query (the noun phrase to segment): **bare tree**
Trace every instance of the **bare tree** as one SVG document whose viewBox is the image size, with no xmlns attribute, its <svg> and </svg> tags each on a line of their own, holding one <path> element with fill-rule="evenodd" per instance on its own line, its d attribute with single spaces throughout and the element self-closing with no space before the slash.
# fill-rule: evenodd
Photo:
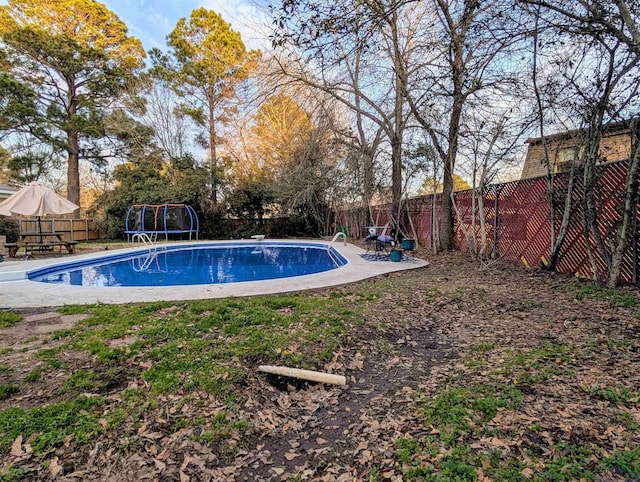
<svg viewBox="0 0 640 482">
<path fill-rule="evenodd" d="M 180 108 L 180 103 L 172 88 L 164 81 L 160 79 L 155 79 L 146 97 L 146 108 L 141 120 L 146 124 L 153 127 L 158 146 L 168 158 L 178 158 L 184 156 L 189 150 L 188 128 L 187 117 Z"/>
<path fill-rule="evenodd" d="M 430 20 L 422 23 L 423 35 L 421 62 L 410 69 L 405 93 L 412 113 L 428 134 L 434 148 L 442 160 L 444 175 L 438 246 L 439 250 L 453 249 L 455 243 L 454 222 L 453 180 L 458 154 L 460 138 L 465 112 L 470 102 L 482 102 L 479 96 L 480 91 L 509 79 L 509 74 L 496 68 L 498 56 L 516 40 L 498 29 L 506 17 L 502 12 L 508 7 L 507 3 L 496 1 L 482 3 L 476 0 L 462 0 L 450 2 L 442 0 L 433 0 L 430 4 Z"/>
<path fill-rule="evenodd" d="M 620 0 L 606 4 L 592 0 L 566 1 L 521 0 L 523 4 L 535 6 L 542 27 L 569 40 L 579 54 L 561 66 L 561 74 L 575 101 L 574 110 L 580 112 L 585 128 L 585 147 L 580 161 L 583 172 L 582 180 L 584 188 L 583 207 L 583 226 L 587 249 L 590 254 L 594 276 L 598 275 L 591 241 L 608 267 L 607 282 L 613 286 L 619 283 L 622 257 L 628 243 L 629 228 L 635 212 L 633 205 L 637 197 L 637 180 L 640 170 L 637 160 L 632 156 L 621 198 L 622 208 L 617 222 L 619 232 L 613 241 L 606 241 L 598 228 L 598 214 L 595 201 L 596 166 L 600 159 L 600 143 L 609 122 L 623 120 L 637 112 L 637 95 L 640 88 L 640 77 L 638 73 L 640 62 L 640 38 L 637 27 L 640 18 L 638 6 L 635 2 Z M 635 132 L 635 124 L 632 120 L 631 132 Z M 577 57 L 582 62 L 574 62 Z"/>
<path fill-rule="evenodd" d="M 552 159 L 545 133 L 545 121 L 554 109 L 546 107 L 552 105 L 555 97 L 553 86 L 550 92 L 545 88 L 553 85 L 554 81 L 540 87 L 540 46 L 544 43 L 540 40 L 541 32 L 539 25 L 539 15 L 533 15 L 533 28 L 531 33 L 532 43 L 532 88 L 535 99 L 535 114 L 538 126 L 538 133 L 541 139 L 544 153 L 544 163 L 546 167 L 547 193 L 549 204 L 550 250 L 549 259 L 545 266 L 549 271 L 554 271 L 559 260 L 561 250 L 568 231 L 571 217 L 576 173 L 576 163 L 571 164 L 568 181 L 566 187 L 560 226 L 556 233 L 556 208 L 557 204 L 556 185 L 556 176 L 557 150 L 554 154 L 554 159 Z"/>
<path fill-rule="evenodd" d="M 362 200 L 368 205 L 373 195 L 374 179 L 374 161 L 382 132 L 390 146 L 392 199 L 394 205 L 399 206 L 402 194 L 402 148 L 408 113 L 405 105 L 402 55 L 406 55 L 408 39 L 401 34 L 399 13 L 403 2 L 368 2 L 354 0 L 338 2 L 328 10 L 314 2 L 281 2 L 278 11 L 286 13 L 286 20 L 280 17 L 278 36 L 281 53 L 278 64 L 281 74 L 290 82 L 300 82 L 326 93 L 350 109 L 354 113 L 356 130 L 353 138 L 359 146 L 363 173 Z"/>
<path fill-rule="evenodd" d="M 532 121 L 531 116 L 519 111 L 517 95 L 511 99 L 511 106 L 503 99 L 504 109 L 501 113 L 495 108 L 480 109 L 468 116 L 465 125 L 464 140 L 461 144 L 461 150 L 468 161 L 472 181 L 471 218 L 467 226 L 454 202 L 454 207 L 458 223 L 463 232 L 469 250 L 476 259 L 482 262 L 496 253 L 495 245 L 492 250 L 487 236 L 485 197 L 490 183 L 495 182 L 500 172 L 515 165 L 516 152 L 525 132 L 529 129 Z"/>
</svg>

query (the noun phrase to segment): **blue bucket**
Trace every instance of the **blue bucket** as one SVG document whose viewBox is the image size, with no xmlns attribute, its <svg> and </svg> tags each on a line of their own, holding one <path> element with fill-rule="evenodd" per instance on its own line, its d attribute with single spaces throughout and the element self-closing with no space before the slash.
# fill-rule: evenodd
<svg viewBox="0 0 640 482">
<path fill-rule="evenodd" d="M 413 239 L 403 239 L 402 242 L 402 246 L 403 250 L 413 250 L 415 246 L 415 240 Z"/>
<path fill-rule="evenodd" d="M 390 260 L 394 262 L 400 262 L 402 258 L 402 251 L 398 250 L 391 250 L 390 253 Z"/>
</svg>

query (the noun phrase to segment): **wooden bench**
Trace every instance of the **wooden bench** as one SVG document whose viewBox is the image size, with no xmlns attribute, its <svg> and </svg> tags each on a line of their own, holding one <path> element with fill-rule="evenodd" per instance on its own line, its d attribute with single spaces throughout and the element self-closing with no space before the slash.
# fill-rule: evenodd
<svg viewBox="0 0 640 482">
<path fill-rule="evenodd" d="M 46 242 L 40 243 L 36 242 L 14 243 L 5 243 L 5 247 L 8 249 L 10 257 L 15 257 L 20 248 L 24 248 L 25 252 L 34 251 L 42 252 L 45 251 L 52 251 L 55 246 L 63 247 L 64 246 L 69 254 L 73 254 L 74 250 L 74 246 L 79 243 L 76 241 L 57 241 L 53 242 Z"/>
<path fill-rule="evenodd" d="M 20 246 L 16 243 L 5 243 L 4 245 L 8 250 L 10 258 L 11 257 L 15 257 Z"/>
</svg>

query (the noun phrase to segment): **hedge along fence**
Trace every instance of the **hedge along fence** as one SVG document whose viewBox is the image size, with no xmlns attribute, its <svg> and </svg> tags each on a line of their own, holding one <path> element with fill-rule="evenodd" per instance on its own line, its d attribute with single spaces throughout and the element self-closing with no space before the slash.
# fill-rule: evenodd
<svg viewBox="0 0 640 482">
<path fill-rule="evenodd" d="M 546 176 L 487 186 L 483 193 L 484 209 L 484 231 L 487 243 L 483 255 L 502 259 L 518 266 L 535 267 L 547 263 L 551 250 L 551 211 Z M 616 234 L 622 196 L 628 165 L 628 160 L 598 166 L 596 175 L 595 198 L 598 213 L 599 231 L 607 243 L 612 243 Z M 583 192 L 581 175 L 576 175 L 568 233 L 563 244 L 556 269 L 560 272 L 588 277 L 593 275 L 582 226 L 582 206 Z M 403 215 L 410 236 L 415 236 L 422 247 L 432 248 L 435 237 L 434 209 L 436 223 L 439 218 L 441 201 L 440 194 L 411 198 L 405 202 Z M 472 190 L 455 193 L 456 217 L 456 239 L 458 250 L 469 252 L 469 244 L 480 246 L 482 236 L 478 198 L 474 202 Z M 623 262 L 621 282 L 628 284 L 639 284 L 640 216 L 640 205 L 636 198 L 636 213 Z M 556 233 L 560 230 L 569 175 L 565 173 L 557 173 L 554 179 L 553 219 Z M 363 232 L 364 227 L 354 225 L 355 216 L 347 211 L 338 214 L 342 225 L 346 225 L 352 235 Z M 373 206 L 373 217 L 376 225 L 384 225 L 389 219 L 389 205 Z M 598 278 L 604 280 L 608 274 L 606 264 L 594 246 L 593 250 L 598 271 Z"/>
</svg>

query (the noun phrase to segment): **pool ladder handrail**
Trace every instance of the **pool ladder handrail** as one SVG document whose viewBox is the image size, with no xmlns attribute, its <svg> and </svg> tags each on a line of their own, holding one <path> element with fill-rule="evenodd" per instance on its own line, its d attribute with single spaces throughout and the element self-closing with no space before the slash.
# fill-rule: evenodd
<svg viewBox="0 0 640 482">
<path fill-rule="evenodd" d="M 144 246 L 148 248 L 148 252 L 146 256 L 137 268 L 134 266 L 134 271 L 146 271 L 157 257 L 157 247 L 151 238 L 147 233 L 134 233 L 131 239 L 132 244 L 138 239 Z M 137 258 L 139 259 L 143 257 Z"/>
<path fill-rule="evenodd" d="M 146 233 L 134 233 L 132 237 L 131 238 L 131 243 L 134 244 L 137 238 L 145 247 L 149 247 L 150 252 L 152 248 L 155 249 L 155 245 L 153 241 L 150 236 Z"/>
<path fill-rule="evenodd" d="M 328 250 L 333 247 L 333 244 L 341 237 L 343 237 L 344 246 L 348 245 L 347 244 L 347 237 L 345 233 L 341 231 L 336 233 L 330 243 L 328 244 L 327 249 Z"/>
<path fill-rule="evenodd" d="M 154 250 L 153 252 L 149 252 L 146 256 L 141 256 L 132 260 L 133 268 L 136 272 L 148 270 L 151 265 L 157 258 L 157 254 Z M 136 266 L 136 261 L 140 264 Z"/>
<path fill-rule="evenodd" d="M 334 236 L 330 243 L 327 246 L 327 251 L 331 259 L 337 267 L 341 267 L 341 264 L 333 253 L 332 248 L 333 248 L 333 244 L 342 236 L 343 238 L 344 246 L 348 245 L 347 244 L 347 237 L 345 233 L 343 232 L 337 232 Z"/>
</svg>

